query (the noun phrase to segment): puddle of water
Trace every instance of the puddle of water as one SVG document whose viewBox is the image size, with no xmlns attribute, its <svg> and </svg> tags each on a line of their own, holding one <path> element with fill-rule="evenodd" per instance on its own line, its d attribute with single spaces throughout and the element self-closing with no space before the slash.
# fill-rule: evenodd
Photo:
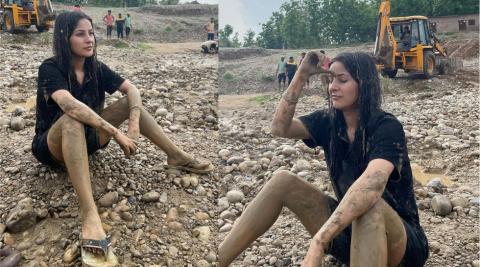
<svg viewBox="0 0 480 267">
<path fill-rule="evenodd" d="M 36 96 L 32 96 L 28 98 L 26 102 L 20 103 L 13 103 L 7 106 L 6 110 L 7 112 L 11 112 L 14 111 L 17 106 L 19 106 L 23 107 L 27 111 L 35 107 L 36 105 Z"/>
<path fill-rule="evenodd" d="M 435 178 L 440 178 L 443 185 L 447 186 L 451 186 L 453 182 L 446 176 L 445 176 L 441 173 L 429 173 L 425 172 L 423 167 L 417 164 L 413 163 L 412 162 L 411 167 L 414 179 L 419 182 L 423 185 L 425 185 L 431 180 Z"/>
</svg>

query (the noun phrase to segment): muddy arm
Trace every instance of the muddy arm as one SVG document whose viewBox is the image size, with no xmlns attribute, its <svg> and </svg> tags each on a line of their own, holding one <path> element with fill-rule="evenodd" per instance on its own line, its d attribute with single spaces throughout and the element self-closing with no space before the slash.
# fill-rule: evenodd
<svg viewBox="0 0 480 267">
<path fill-rule="evenodd" d="M 300 96 L 302 88 L 309 76 L 302 74 L 304 73 L 297 72 L 293 79 L 293 80 L 283 95 L 281 100 L 277 105 L 273 120 L 271 126 L 271 133 L 276 136 L 280 137 L 300 139 L 308 139 L 310 136 L 308 131 L 300 120 L 293 118 L 295 112 L 296 104 Z"/>
<path fill-rule="evenodd" d="M 316 242 L 325 248 L 328 243 L 356 219 L 371 209 L 380 198 L 384 191 L 389 176 L 394 168 L 393 164 L 387 160 L 379 159 L 374 159 L 368 164 L 367 168 L 364 172 L 352 185 L 348 190 L 336 209 L 327 221 L 321 228 L 314 237 L 312 243 Z"/>
<path fill-rule="evenodd" d="M 98 129 L 102 129 L 110 135 L 115 137 L 119 131 L 119 130 L 106 121 L 90 108 L 88 106 L 74 98 L 67 90 L 56 90 L 51 96 L 54 101 L 58 104 L 65 114 L 83 123 Z"/>
<path fill-rule="evenodd" d="M 142 103 L 140 93 L 138 89 L 132 84 L 127 80 L 122 83 L 119 89 L 122 93 L 127 95 L 127 98 L 130 112 L 129 113 L 128 130 L 127 135 L 134 140 L 138 140 L 140 133 L 139 123 L 141 112 L 142 107 Z"/>
</svg>

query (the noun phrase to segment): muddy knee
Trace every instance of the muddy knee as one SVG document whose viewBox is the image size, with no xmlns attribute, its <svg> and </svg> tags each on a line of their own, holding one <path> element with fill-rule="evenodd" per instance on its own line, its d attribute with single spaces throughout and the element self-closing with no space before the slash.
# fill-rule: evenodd
<svg viewBox="0 0 480 267">
<path fill-rule="evenodd" d="M 289 171 L 285 170 L 281 170 L 274 173 L 272 177 L 265 186 L 272 187 L 273 187 L 277 189 L 287 189 L 292 186 L 292 184 L 296 182 L 300 178 L 293 173 Z"/>
<path fill-rule="evenodd" d="M 67 115 L 63 115 L 61 119 L 62 119 L 62 135 L 75 136 L 75 137 L 80 136 L 84 136 L 85 134 L 85 127 L 83 123 Z"/>
<path fill-rule="evenodd" d="M 384 204 L 382 199 L 379 199 L 372 207 L 372 208 L 362 215 L 353 221 L 353 222 L 352 226 L 360 230 L 368 230 L 375 229 L 380 225 L 384 225 L 385 222 L 384 217 Z"/>
</svg>

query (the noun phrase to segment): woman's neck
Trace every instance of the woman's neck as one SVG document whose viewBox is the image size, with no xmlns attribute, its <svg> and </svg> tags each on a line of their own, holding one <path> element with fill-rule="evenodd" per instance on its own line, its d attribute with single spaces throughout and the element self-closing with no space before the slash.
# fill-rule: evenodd
<svg viewBox="0 0 480 267">
<path fill-rule="evenodd" d="M 341 112 L 343 112 L 343 114 L 347 128 L 348 129 L 356 129 L 358 125 L 358 119 L 359 115 L 358 114 L 358 110 L 346 110 Z"/>
<path fill-rule="evenodd" d="M 73 56 L 72 60 L 72 64 L 74 69 L 74 72 L 80 72 L 84 70 L 85 58 L 83 57 L 79 57 Z"/>
</svg>

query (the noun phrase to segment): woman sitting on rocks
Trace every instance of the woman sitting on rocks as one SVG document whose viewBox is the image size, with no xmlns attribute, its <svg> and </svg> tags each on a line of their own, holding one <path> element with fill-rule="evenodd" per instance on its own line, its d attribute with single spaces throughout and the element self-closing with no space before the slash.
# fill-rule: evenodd
<svg viewBox="0 0 480 267">
<path fill-rule="evenodd" d="M 319 53 L 309 52 L 277 107 L 272 124 L 272 133 L 276 136 L 303 140 L 310 147 L 321 146 L 324 150 L 333 189 L 337 199 L 328 196 L 298 176 L 288 171 L 278 171 L 250 203 L 219 248 L 220 266 L 226 266 L 231 262 L 257 238 L 271 227 L 284 206 L 293 211 L 313 237 L 308 251 L 301 266 L 320 266 L 325 253 L 331 254 L 338 260 L 350 266 L 407 266 L 412 267 L 423 266 L 428 256 L 428 245 L 426 237 L 420 224 L 412 185 L 413 181 L 403 126 L 394 116 L 381 110 L 381 92 L 378 74 L 373 59 L 366 53 L 343 53 L 334 58 L 330 64 L 329 107 L 295 119 L 295 108 L 306 80 L 312 75 L 327 71 L 321 68 L 325 56 Z"/>
<path fill-rule="evenodd" d="M 210 162 L 200 162 L 179 148 L 168 138 L 152 116 L 143 107 L 138 89 L 128 81 L 121 77 L 96 59 L 96 42 L 91 19 L 82 12 L 61 13 L 56 19 L 54 32 L 53 57 L 44 61 L 39 68 L 36 116 L 36 133 L 32 145 L 33 154 L 40 162 L 54 167 L 65 166 L 79 200 L 82 219 L 82 232 L 81 236 L 82 258 L 84 264 L 91 266 L 111 266 L 116 265 L 117 261 L 111 250 L 94 202 L 90 180 L 88 160 L 88 155 L 107 146 L 111 138 L 118 143 L 127 158 L 135 154 L 140 133 L 144 135 L 167 154 L 167 166 L 199 173 L 209 173 L 214 168 Z M 112 94 L 118 90 L 127 95 L 104 109 L 105 92 Z M 128 130 L 125 134 L 117 128 L 128 119 Z"/>
</svg>

